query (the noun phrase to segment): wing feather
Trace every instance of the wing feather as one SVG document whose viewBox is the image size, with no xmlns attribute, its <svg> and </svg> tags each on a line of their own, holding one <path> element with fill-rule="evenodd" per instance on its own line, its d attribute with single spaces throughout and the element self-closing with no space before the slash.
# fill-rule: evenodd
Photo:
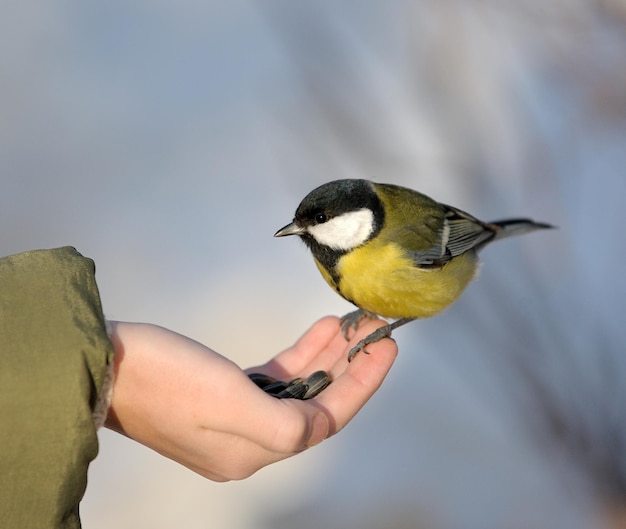
<svg viewBox="0 0 626 529">
<path fill-rule="evenodd" d="M 443 224 L 438 231 L 435 243 L 426 251 L 410 251 L 411 255 L 417 266 L 424 268 L 439 268 L 455 257 L 471 250 L 479 248 L 495 236 L 496 228 L 479 220 L 467 213 L 447 205 L 443 205 L 445 212 Z"/>
</svg>

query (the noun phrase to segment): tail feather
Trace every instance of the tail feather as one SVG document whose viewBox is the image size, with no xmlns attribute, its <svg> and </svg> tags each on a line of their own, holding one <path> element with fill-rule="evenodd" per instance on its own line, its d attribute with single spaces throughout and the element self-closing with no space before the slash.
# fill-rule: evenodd
<svg viewBox="0 0 626 529">
<path fill-rule="evenodd" d="M 508 219 L 491 222 L 490 224 L 495 227 L 495 236 L 492 240 L 496 240 L 512 236 L 516 236 L 540 229 L 551 229 L 556 227 L 549 224 L 540 222 L 536 222 L 530 219 L 524 218 L 517 219 Z"/>
</svg>

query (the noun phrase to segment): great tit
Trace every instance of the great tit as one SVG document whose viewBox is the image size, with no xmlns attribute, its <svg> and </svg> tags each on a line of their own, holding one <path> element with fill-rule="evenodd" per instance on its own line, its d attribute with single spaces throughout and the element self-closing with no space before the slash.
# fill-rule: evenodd
<svg viewBox="0 0 626 529">
<path fill-rule="evenodd" d="M 341 318 L 342 329 L 346 339 L 349 327 L 356 328 L 361 318 L 379 316 L 397 320 L 382 327 L 359 342 L 349 353 L 349 361 L 369 344 L 391 335 L 392 330 L 415 319 L 434 316 L 456 301 L 477 272 L 478 262 L 477 252 L 492 241 L 552 226 L 527 219 L 511 219 L 486 223 L 461 210 L 438 202 L 416 191 L 396 185 L 376 183 L 362 179 L 343 179 L 324 184 L 310 192 L 297 207 L 294 221 L 274 233 L 276 237 L 298 235 L 311 250 L 316 264 L 326 282 L 344 298 L 360 309 Z"/>
</svg>

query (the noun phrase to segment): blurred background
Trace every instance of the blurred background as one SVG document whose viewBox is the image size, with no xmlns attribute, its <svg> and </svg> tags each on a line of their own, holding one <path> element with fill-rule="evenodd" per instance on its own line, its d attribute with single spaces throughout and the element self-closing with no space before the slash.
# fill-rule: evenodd
<svg viewBox="0 0 626 529">
<path fill-rule="evenodd" d="M 0 255 L 70 244 L 95 261 L 105 313 L 112 319 L 153 322 L 193 337 L 245 367 L 261 363 L 292 343 L 321 315 L 346 313 L 351 307 L 325 286 L 305 248 L 297 241 L 272 239 L 273 233 L 289 221 L 302 196 L 331 179 L 360 177 L 412 187 L 488 220 L 524 215 L 555 224 L 560 228 L 501 243 L 484 251 L 482 274 L 455 306 L 436 318 L 415 323 L 396 332 L 400 357 L 382 388 L 343 433 L 300 456 L 262 470 L 244 482 L 214 484 L 110 430 L 100 432 L 100 455 L 90 468 L 88 489 L 81 508 L 84 528 L 188 528 L 271 529 L 348 528 L 505 529 L 626 527 L 626 360 L 623 331 L 626 310 L 625 241 L 621 224 L 626 188 L 626 5 L 623 0 L 303 1 L 177 1 L 46 2 L 40 5 L 6 0 L 0 20 Z"/>
</svg>

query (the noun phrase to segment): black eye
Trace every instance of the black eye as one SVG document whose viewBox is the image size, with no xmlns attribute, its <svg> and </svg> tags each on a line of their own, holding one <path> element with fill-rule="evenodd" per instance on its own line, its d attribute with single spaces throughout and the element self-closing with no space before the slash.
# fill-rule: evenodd
<svg viewBox="0 0 626 529">
<path fill-rule="evenodd" d="M 324 223 L 328 220 L 326 215 L 322 213 L 319 213 L 315 215 L 315 219 L 316 223 L 320 224 Z"/>
</svg>

